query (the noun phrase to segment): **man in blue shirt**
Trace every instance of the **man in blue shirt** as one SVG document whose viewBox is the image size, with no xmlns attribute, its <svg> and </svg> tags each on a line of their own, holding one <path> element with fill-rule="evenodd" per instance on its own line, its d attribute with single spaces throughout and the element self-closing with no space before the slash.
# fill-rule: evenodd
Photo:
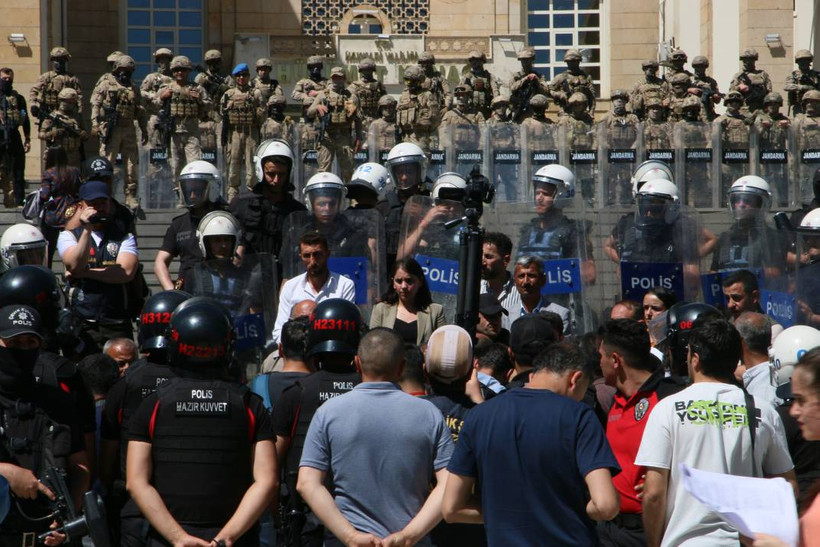
<svg viewBox="0 0 820 547">
<path fill-rule="evenodd" d="M 530 381 L 525 387 L 513 389 L 473 409 L 464 422 L 455 451 L 448 467 L 449 475 L 442 505 L 444 518 L 449 522 L 484 522 L 489 545 L 599 545 L 593 521 L 610 520 L 618 513 L 619 499 L 612 482 L 612 474 L 621 471 L 592 409 L 580 402 L 593 372 L 579 349 L 572 344 L 554 344 L 536 357 Z M 481 505 L 471 497 L 477 481 L 481 486 Z"/>
</svg>

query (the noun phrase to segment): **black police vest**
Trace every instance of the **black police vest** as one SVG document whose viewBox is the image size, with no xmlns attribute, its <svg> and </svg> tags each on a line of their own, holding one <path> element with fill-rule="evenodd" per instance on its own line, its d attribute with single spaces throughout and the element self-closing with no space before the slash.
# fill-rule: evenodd
<svg viewBox="0 0 820 547">
<path fill-rule="evenodd" d="M 716 269 L 739 268 L 759 268 L 765 266 L 782 267 L 783 263 L 779 248 L 780 236 L 776 231 L 764 225 L 745 230 L 733 225 L 730 229 L 719 236 L 715 260 L 717 264 Z"/>
<path fill-rule="evenodd" d="M 245 197 L 240 197 L 233 201 L 230 208 L 232 213 L 239 219 L 243 227 L 243 239 L 250 247 L 249 251 L 260 253 L 268 253 L 278 258 L 282 247 L 284 221 L 290 213 L 295 211 L 306 210 L 305 206 L 286 194 L 281 202 L 271 206 L 266 198 L 259 194 L 253 193 Z"/>
<path fill-rule="evenodd" d="M 158 390 L 158 400 L 153 412 L 151 429 L 153 468 L 153 484 L 173 516 L 180 523 L 212 527 L 222 526 L 230 519 L 253 480 L 251 462 L 253 436 L 255 429 L 255 419 L 248 405 L 249 390 L 237 384 L 221 381 L 178 378 L 161 386 Z"/>
<path fill-rule="evenodd" d="M 100 281 L 80 278 L 72 278 L 69 292 L 71 308 L 84 319 L 105 322 L 116 322 L 128 320 L 128 313 L 127 284 L 119 284 L 105 283 Z M 99 247 L 92 238 L 88 263 L 89 268 L 98 268 L 116 263 L 117 256 L 122 242 L 128 234 L 113 228 L 105 231 Z M 79 241 L 83 228 L 77 228 L 71 231 Z"/>
<path fill-rule="evenodd" d="M 572 220 L 562 216 L 560 220 L 553 226 L 543 229 L 539 227 L 539 219 L 535 219 L 532 223 L 523 230 L 519 243 L 518 250 L 518 255 L 533 255 L 542 260 L 551 260 L 575 257 L 569 256 L 571 249 L 577 249 L 577 241 L 573 241 L 577 236 L 576 226 Z"/>
<path fill-rule="evenodd" d="M 251 273 L 249 269 L 241 269 L 234 266 L 225 259 L 225 263 L 220 265 L 220 270 L 218 271 L 210 266 L 203 264 L 193 270 L 188 277 L 189 287 L 185 288 L 195 296 L 207 296 L 216 300 L 224 305 L 233 313 L 239 312 L 246 297 L 246 292 L 249 286 Z"/>
<path fill-rule="evenodd" d="M 634 216 L 626 218 L 624 230 L 620 234 L 620 242 L 619 255 L 621 261 L 630 262 L 647 262 L 668 263 L 677 262 L 681 259 L 674 243 L 673 232 L 675 228 L 659 230 L 657 237 L 651 237 L 646 233 L 637 229 Z"/>
<path fill-rule="evenodd" d="M 295 385 L 302 389 L 301 402 L 296 423 L 286 461 L 286 470 L 288 474 L 297 471 L 309 425 L 318 408 L 326 401 L 350 391 L 362 381 L 360 377 L 356 372 L 346 373 L 335 373 L 321 370 L 295 382 Z"/>
</svg>

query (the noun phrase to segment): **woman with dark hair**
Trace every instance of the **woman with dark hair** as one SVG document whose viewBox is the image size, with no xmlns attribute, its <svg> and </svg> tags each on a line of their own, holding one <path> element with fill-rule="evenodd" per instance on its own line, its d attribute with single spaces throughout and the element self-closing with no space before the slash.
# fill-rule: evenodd
<svg viewBox="0 0 820 547">
<path fill-rule="evenodd" d="M 391 285 L 378 304 L 373 309 L 370 321 L 370 328 L 383 327 L 392 329 L 406 342 L 421 346 L 426 343 L 433 331 L 445 324 L 443 306 L 433 303 L 423 270 L 414 258 L 403 258 L 395 262 L 391 274 Z"/>
<path fill-rule="evenodd" d="M 643 300 L 644 317 L 647 323 L 659 315 L 673 306 L 678 300 L 676 294 L 670 290 L 663 287 L 651 287 L 645 294 Z"/>
<path fill-rule="evenodd" d="M 42 174 L 41 185 L 39 195 L 44 212 L 41 223 L 41 230 L 48 243 L 48 267 L 51 268 L 53 256 L 56 249 L 59 233 L 65 226 L 66 221 L 70 216 L 67 212 L 79 199 L 78 195 L 81 182 L 80 169 L 69 165 L 66 150 L 59 145 L 47 148 L 45 160 L 45 170 Z"/>
</svg>

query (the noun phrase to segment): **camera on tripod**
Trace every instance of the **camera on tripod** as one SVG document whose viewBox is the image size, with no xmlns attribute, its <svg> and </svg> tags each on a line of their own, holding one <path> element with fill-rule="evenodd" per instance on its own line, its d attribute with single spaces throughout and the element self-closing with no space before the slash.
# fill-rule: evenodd
<svg viewBox="0 0 820 547">
<path fill-rule="evenodd" d="M 483 212 L 483 205 L 492 203 L 495 193 L 495 189 L 489 179 L 481 173 L 479 164 L 475 164 L 473 168 L 466 179 L 466 188 L 442 187 L 439 192 L 438 197 L 441 199 L 461 202 L 464 207 L 468 220 L 473 219 L 478 220 Z"/>
</svg>

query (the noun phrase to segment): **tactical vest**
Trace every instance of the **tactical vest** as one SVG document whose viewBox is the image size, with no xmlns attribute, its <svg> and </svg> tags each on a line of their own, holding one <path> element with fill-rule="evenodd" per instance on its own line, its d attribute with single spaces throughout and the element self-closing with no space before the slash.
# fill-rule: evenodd
<svg viewBox="0 0 820 547">
<path fill-rule="evenodd" d="M 718 118 L 721 124 L 723 130 L 721 135 L 722 143 L 730 148 L 748 148 L 749 144 L 749 132 L 745 117 L 739 114 L 737 117 L 732 116 L 727 113 Z"/>
<path fill-rule="evenodd" d="M 258 89 L 260 92 L 263 100 L 263 104 L 266 104 L 268 100 L 274 93 L 276 89 L 279 85 L 278 81 L 273 79 L 269 79 L 267 83 L 263 82 L 258 76 L 254 78 L 252 88 Z"/>
<path fill-rule="evenodd" d="M 80 130 L 79 126 L 74 118 L 58 113 L 54 114 L 65 124 L 73 128 L 77 132 L 64 131 L 63 135 L 59 138 L 59 142 L 49 142 L 50 145 L 55 144 L 60 144 L 67 151 L 77 150 L 82 142 L 78 135 Z M 56 127 L 52 121 L 51 123 L 52 127 Z M 48 123 L 46 119 L 43 124 Z"/>
<path fill-rule="evenodd" d="M 312 121 L 302 121 L 299 126 L 300 144 L 302 150 L 310 150 L 315 148 L 316 140 L 318 137 L 318 132 Z"/>
<path fill-rule="evenodd" d="M 285 117 L 284 121 L 277 121 L 271 118 L 266 119 L 266 120 L 262 127 L 260 135 L 262 140 L 269 139 L 284 139 L 290 144 L 292 144 L 293 121 L 290 117 Z"/>
<path fill-rule="evenodd" d="M 787 116 L 779 115 L 775 118 L 765 113 L 759 113 L 755 121 L 755 126 L 759 135 L 759 142 L 758 144 L 761 149 L 782 149 L 787 147 L 787 142 L 789 130 L 791 122 Z M 785 121 L 788 123 L 781 126 L 781 121 Z"/>
<path fill-rule="evenodd" d="M 351 101 L 350 92 L 345 90 L 341 93 L 327 89 L 325 97 L 330 114 L 330 126 L 349 126 L 352 120 L 352 116 L 348 114 L 346 106 L 349 101 Z"/>
<path fill-rule="evenodd" d="M 778 233 L 767 226 L 763 225 L 746 230 L 741 229 L 736 225 L 719 235 L 717 257 L 718 269 L 737 268 L 756 268 L 764 266 L 782 267 L 782 258 L 776 254 L 780 252 L 779 246 L 774 243 L 778 240 Z"/>
<path fill-rule="evenodd" d="M 413 94 L 408 91 L 403 91 L 396 108 L 397 123 L 402 127 L 412 129 L 416 124 L 420 115 L 421 106 L 418 94 Z"/>
<path fill-rule="evenodd" d="M 234 127 L 241 126 L 254 126 L 256 114 L 252 93 L 253 89 L 251 88 L 243 91 L 238 88 L 233 88 L 230 93 L 225 107 L 230 125 Z"/>
<path fill-rule="evenodd" d="M 58 97 L 59 93 L 62 89 L 67 87 L 71 88 L 78 89 L 77 83 L 73 77 L 67 74 L 57 74 L 51 70 L 47 75 L 42 88 L 42 98 L 48 109 L 52 111 L 57 109 L 59 105 Z"/>
<path fill-rule="evenodd" d="M 449 125 L 451 129 L 452 139 L 453 145 L 458 149 L 463 149 L 473 147 L 478 147 L 480 144 L 480 130 L 478 126 L 479 122 L 478 118 L 476 114 L 467 114 L 454 110 L 450 110 L 445 116 L 442 125 Z"/>
<path fill-rule="evenodd" d="M 647 121 L 644 126 L 644 146 L 648 149 L 670 149 L 672 146 L 671 127 L 667 122 L 655 123 Z"/>
<path fill-rule="evenodd" d="M 795 119 L 795 123 L 799 147 L 801 150 L 810 149 L 815 149 L 820 148 L 820 116 L 812 117 L 806 114 L 800 114 Z"/>
<path fill-rule="evenodd" d="M 563 122 L 566 124 L 570 148 L 577 149 L 590 149 L 594 147 L 595 137 L 591 123 L 582 119 L 577 119 L 570 116 Z"/>
<path fill-rule="evenodd" d="M 298 470 L 304 443 L 311 420 L 320 406 L 326 401 L 350 391 L 362 381 L 357 373 L 334 373 L 321 370 L 296 381 L 294 389 L 301 388 L 301 401 L 287 456 L 286 467 L 286 472 Z"/>
<path fill-rule="evenodd" d="M 513 123 L 502 121 L 493 115 L 488 123 L 491 144 L 494 148 L 507 149 L 511 149 L 516 147 L 519 140 L 519 126 Z"/>
<path fill-rule="evenodd" d="M 107 107 L 111 107 L 111 92 L 115 91 L 117 97 L 116 110 L 119 116 L 118 126 L 131 126 L 135 118 L 135 114 L 137 103 L 137 95 L 132 87 L 117 86 L 115 90 L 106 90 L 105 95 L 106 99 L 103 104 Z"/>
<path fill-rule="evenodd" d="M 189 277 L 191 284 L 189 288 L 191 293 L 196 296 L 207 296 L 218 301 L 227 307 L 232 313 L 236 313 L 240 310 L 242 301 L 245 297 L 245 293 L 248 288 L 250 271 L 240 269 L 235 267 L 225 259 L 226 264 L 222 266 L 224 275 L 220 275 L 209 266 L 203 263 L 198 264 Z"/>
<path fill-rule="evenodd" d="M 574 249 L 577 253 L 577 231 L 574 222 L 566 217 L 562 216 L 555 226 L 551 226 L 545 229 L 539 228 L 537 219 L 523 230 L 518 247 L 518 253 L 537 256 L 541 260 L 550 260 L 566 258 L 574 258 L 568 254 Z"/>
<path fill-rule="evenodd" d="M 674 229 L 663 227 L 655 232 L 637 229 L 634 215 L 627 217 L 624 229 L 619 235 L 620 240 L 618 249 L 620 260 L 626 262 L 645 262 L 672 263 L 681 261 L 678 251 L 675 247 L 673 235 Z"/>
<path fill-rule="evenodd" d="M 493 98 L 492 91 L 492 81 L 489 73 L 485 71 L 483 75 L 479 75 L 469 74 L 464 80 L 473 90 L 473 105 L 480 109 L 488 108 Z"/>
<path fill-rule="evenodd" d="M 353 84 L 357 98 L 359 99 L 359 106 L 366 115 L 372 117 L 377 114 L 378 104 L 380 97 L 380 89 L 379 82 L 376 80 L 370 82 L 366 82 L 362 80 L 356 80 Z"/>
<path fill-rule="evenodd" d="M 0 96 L 0 115 L 2 115 L 5 121 L 5 126 L 12 130 L 16 130 L 22 123 L 27 113 L 21 107 L 18 95 L 15 93 L 10 93 L 12 94 Z"/>
<path fill-rule="evenodd" d="M 645 101 L 650 98 L 654 98 L 663 99 L 663 88 L 661 83 L 654 83 L 646 82 L 639 85 L 637 89 L 637 94 Z"/>
<path fill-rule="evenodd" d="M 611 145 L 615 147 L 631 147 L 635 142 L 637 138 L 637 127 L 638 121 L 637 117 L 629 113 L 620 116 L 612 113 L 606 118 L 606 124 L 608 132 L 607 137 Z"/>
<path fill-rule="evenodd" d="M 243 386 L 227 382 L 178 378 L 163 385 L 157 390 L 158 398 L 151 419 L 152 426 L 149 431 L 152 444 L 153 484 L 175 519 L 181 523 L 215 526 L 222 526 L 230 519 L 253 480 L 251 462 L 253 436 L 255 431 L 255 419 L 248 405 L 249 391 Z"/>
<path fill-rule="evenodd" d="M 70 282 L 69 297 L 72 310 L 85 320 L 94 320 L 102 323 L 111 322 L 120 322 L 128 319 L 128 309 L 127 284 L 114 284 L 83 278 L 72 278 Z M 116 228 L 110 228 L 105 231 L 99 248 L 92 236 L 89 253 L 88 268 L 100 268 L 104 266 L 115 264 L 122 241 L 127 238 L 127 234 L 119 233 Z M 80 239 L 83 227 L 72 230 L 76 240 Z"/>
<path fill-rule="evenodd" d="M 537 119 L 533 117 L 528 117 L 520 124 L 525 128 L 528 142 L 531 150 L 551 150 L 556 148 L 555 136 L 553 132 L 554 127 L 552 123 L 546 119 Z"/>
<path fill-rule="evenodd" d="M 387 121 L 383 119 L 375 119 L 370 126 L 370 133 L 374 134 L 376 148 L 380 150 L 390 150 L 398 143 L 397 134 L 397 128 L 396 123 Z"/>
<path fill-rule="evenodd" d="M 173 118 L 198 118 L 199 110 L 198 100 L 188 94 L 193 88 L 191 85 L 184 88 L 175 85 L 172 89 L 172 94 L 170 98 L 170 113 Z M 186 90 L 183 94 L 182 89 Z"/>
</svg>

